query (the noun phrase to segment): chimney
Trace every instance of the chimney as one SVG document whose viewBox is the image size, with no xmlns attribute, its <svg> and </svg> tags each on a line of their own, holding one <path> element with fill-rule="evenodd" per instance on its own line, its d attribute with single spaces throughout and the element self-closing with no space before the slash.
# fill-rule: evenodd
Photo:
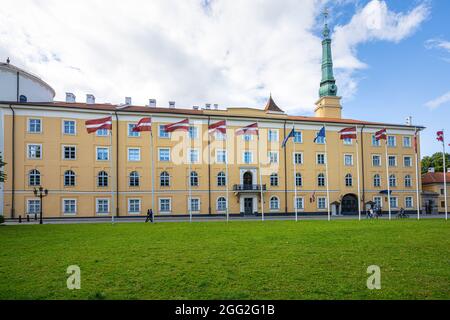
<svg viewBox="0 0 450 320">
<path fill-rule="evenodd" d="M 429 169 L 428 167 L 428 172 L 430 173 L 434 173 L 435 172 L 435 168 L 434 167 L 430 167 Z"/>
<path fill-rule="evenodd" d="M 214 104 L 213 107 L 214 105 L 214 110 L 218 110 L 219 106 L 218 104 Z"/>
<path fill-rule="evenodd" d="M 211 104 L 207 103 L 205 105 L 205 109 L 208 110 L 212 109 L 211 108 Z"/>
<path fill-rule="evenodd" d="M 151 107 L 155 108 L 156 106 L 156 99 L 149 99 L 149 107 Z"/>
<path fill-rule="evenodd" d="M 169 101 L 169 108 L 175 108 L 175 101 Z"/>
<path fill-rule="evenodd" d="M 91 94 L 87 94 L 86 97 L 86 103 L 89 104 L 95 104 L 95 96 Z"/>
<path fill-rule="evenodd" d="M 132 98 L 130 97 L 125 97 L 125 104 L 127 105 L 131 105 L 132 103 Z"/>
<path fill-rule="evenodd" d="M 67 92 L 66 93 L 66 102 L 71 103 L 75 103 L 76 101 L 76 97 L 73 93 Z"/>
<path fill-rule="evenodd" d="M 199 106 L 195 105 L 192 107 L 194 110 L 199 110 Z"/>
</svg>

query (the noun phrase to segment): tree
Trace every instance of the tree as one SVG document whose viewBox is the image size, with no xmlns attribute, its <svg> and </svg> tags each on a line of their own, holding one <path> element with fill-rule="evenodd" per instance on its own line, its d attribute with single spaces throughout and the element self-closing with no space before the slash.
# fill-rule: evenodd
<svg viewBox="0 0 450 320">
<path fill-rule="evenodd" d="M 4 182 L 6 179 L 6 173 L 5 173 L 3 168 L 6 164 L 7 163 L 3 162 L 2 156 L 0 153 L 0 182 Z"/>
<path fill-rule="evenodd" d="M 422 173 L 427 173 L 429 168 L 435 168 L 435 172 L 443 172 L 443 161 L 442 152 L 439 152 L 435 153 L 431 156 L 426 156 L 422 158 L 422 164 L 421 162 L 422 168 Z M 449 168 L 450 166 L 450 154 L 446 153 L 446 167 Z"/>
</svg>

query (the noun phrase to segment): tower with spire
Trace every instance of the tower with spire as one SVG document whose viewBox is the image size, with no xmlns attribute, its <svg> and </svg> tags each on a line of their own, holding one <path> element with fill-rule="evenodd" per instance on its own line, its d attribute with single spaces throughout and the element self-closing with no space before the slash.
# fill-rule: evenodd
<svg viewBox="0 0 450 320">
<path fill-rule="evenodd" d="M 333 73 L 333 67 L 330 32 L 327 21 L 328 16 L 328 12 L 326 9 L 323 13 L 324 19 L 324 26 L 322 34 L 323 35 L 322 48 L 322 77 L 319 90 L 319 99 L 316 103 L 315 116 L 318 117 L 337 118 L 341 118 L 341 113 L 342 107 L 339 102 L 341 98 L 337 96 L 338 89 L 335 83 L 336 82 Z"/>
</svg>

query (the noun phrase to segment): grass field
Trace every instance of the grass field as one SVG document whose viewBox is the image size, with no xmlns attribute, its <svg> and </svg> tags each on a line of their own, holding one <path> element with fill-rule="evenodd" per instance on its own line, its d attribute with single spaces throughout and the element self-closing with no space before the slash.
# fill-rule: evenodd
<svg viewBox="0 0 450 320">
<path fill-rule="evenodd" d="M 409 220 L 398 221 L 304 221 L 296 223 L 292 221 L 272 221 L 260 222 L 160 223 L 154 225 L 141 223 L 115 224 L 96 224 L 0 226 L 0 299 L 450 299 L 450 226 L 443 220 Z M 70 265 L 79 265 L 81 269 L 81 290 L 68 290 L 66 286 L 66 268 Z M 366 286 L 367 275 L 366 270 L 369 265 L 380 265 L 382 290 L 368 290 Z"/>
</svg>

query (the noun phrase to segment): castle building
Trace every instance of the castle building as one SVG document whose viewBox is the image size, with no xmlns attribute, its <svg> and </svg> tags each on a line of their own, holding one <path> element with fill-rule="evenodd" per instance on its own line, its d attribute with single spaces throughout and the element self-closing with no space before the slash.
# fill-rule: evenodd
<svg viewBox="0 0 450 320">
<path fill-rule="evenodd" d="M 85 103 L 77 102 L 74 94 L 66 93 L 66 101 L 53 101 L 55 91 L 40 78 L 7 63 L 0 64 L 0 152 L 6 164 L 7 181 L 0 184 L 0 214 L 10 218 L 43 212 L 43 218 L 58 217 L 141 216 L 150 208 L 158 215 L 259 215 L 356 214 L 374 205 L 386 210 L 398 211 L 401 207 L 414 212 L 420 203 L 421 184 L 416 171 L 420 157 L 418 132 L 424 128 L 410 125 L 380 123 L 341 118 L 342 106 L 333 74 L 330 32 L 325 24 L 323 39 L 322 79 L 314 117 L 287 115 L 270 96 L 264 109 L 240 108 L 221 109 L 207 104 L 204 108 L 180 108 L 171 101 L 168 107 L 157 106 L 152 98 L 146 106 L 133 105 L 130 97 L 121 105 L 96 103 L 94 95 L 87 95 Z M 101 129 L 89 135 L 85 121 L 112 117 L 112 130 Z M 136 132 L 132 129 L 143 118 L 151 118 L 152 132 Z M 186 120 L 189 130 L 167 131 L 167 125 Z M 32 193 L 39 185 L 49 190 L 43 203 Z M 357 139 L 341 139 L 341 129 L 355 128 Z M 226 120 L 226 133 L 210 132 L 211 125 Z M 377 140 L 374 134 L 386 128 L 386 140 Z M 257 135 L 239 131 L 254 125 L 257 129 Z M 319 135 L 323 128 L 326 137 Z"/>
</svg>

